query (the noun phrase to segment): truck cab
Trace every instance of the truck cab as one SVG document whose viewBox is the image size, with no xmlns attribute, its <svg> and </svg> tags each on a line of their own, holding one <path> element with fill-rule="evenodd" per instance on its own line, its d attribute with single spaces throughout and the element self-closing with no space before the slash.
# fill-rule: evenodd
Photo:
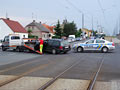
<svg viewBox="0 0 120 90">
<path fill-rule="evenodd" d="M 22 43 L 23 41 L 18 34 L 11 34 L 7 36 L 6 35 L 2 43 L 2 50 L 4 51 L 8 49 L 16 49 L 24 43 Z"/>
</svg>

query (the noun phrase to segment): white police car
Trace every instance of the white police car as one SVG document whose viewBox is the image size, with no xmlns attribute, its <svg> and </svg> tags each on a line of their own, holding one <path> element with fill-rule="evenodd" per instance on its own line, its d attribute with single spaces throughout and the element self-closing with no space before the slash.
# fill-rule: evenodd
<svg viewBox="0 0 120 90">
<path fill-rule="evenodd" d="M 115 48 L 115 44 L 112 42 L 106 41 L 108 40 L 100 39 L 91 39 L 89 40 L 88 40 L 82 43 L 77 43 L 72 46 L 73 50 L 77 52 L 82 52 L 86 50 L 88 51 L 91 50 L 89 51 L 93 50 L 96 51 L 100 51 L 104 53 L 108 52 L 108 51 L 116 49 Z"/>
</svg>

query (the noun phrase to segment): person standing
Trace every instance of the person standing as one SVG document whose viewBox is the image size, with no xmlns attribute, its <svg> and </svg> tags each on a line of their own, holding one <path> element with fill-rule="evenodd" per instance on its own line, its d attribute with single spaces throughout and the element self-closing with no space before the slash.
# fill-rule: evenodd
<svg viewBox="0 0 120 90">
<path fill-rule="evenodd" d="M 43 44 L 44 40 L 43 42 L 42 38 L 38 39 L 40 40 L 40 53 L 43 54 Z"/>
</svg>

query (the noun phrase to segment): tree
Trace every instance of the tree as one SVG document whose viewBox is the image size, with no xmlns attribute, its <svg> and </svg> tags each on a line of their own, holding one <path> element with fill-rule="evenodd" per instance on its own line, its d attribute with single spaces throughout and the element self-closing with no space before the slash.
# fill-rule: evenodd
<svg viewBox="0 0 120 90">
<path fill-rule="evenodd" d="M 75 23 L 74 22 L 68 23 L 68 22 L 64 24 L 63 33 L 67 38 L 69 35 L 75 35 L 77 31 L 77 28 Z"/>
<path fill-rule="evenodd" d="M 92 31 L 94 37 L 95 35 L 96 37 L 97 30 L 96 31 Z"/>
<path fill-rule="evenodd" d="M 30 29 L 28 29 L 28 38 L 34 38 L 38 39 L 38 36 L 32 35 L 32 30 Z"/>
<path fill-rule="evenodd" d="M 28 34 L 31 35 L 32 31 L 31 29 L 28 29 Z"/>
<path fill-rule="evenodd" d="M 55 37 L 60 38 L 62 37 L 62 30 L 59 20 L 58 21 L 58 22 L 54 30 L 55 30 Z"/>
<path fill-rule="evenodd" d="M 82 30 L 80 28 L 76 33 L 75 37 L 76 35 L 76 37 L 80 37 L 82 33 Z"/>
</svg>

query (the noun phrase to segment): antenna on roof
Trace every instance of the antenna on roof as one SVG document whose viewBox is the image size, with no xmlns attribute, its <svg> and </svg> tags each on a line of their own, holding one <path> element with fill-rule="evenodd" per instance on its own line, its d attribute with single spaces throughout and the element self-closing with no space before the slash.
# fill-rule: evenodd
<svg viewBox="0 0 120 90">
<path fill-rule="evenodd" d="M 8 14 L 6 10 L 6 18 L 8 18 Z"/>
</svg>

